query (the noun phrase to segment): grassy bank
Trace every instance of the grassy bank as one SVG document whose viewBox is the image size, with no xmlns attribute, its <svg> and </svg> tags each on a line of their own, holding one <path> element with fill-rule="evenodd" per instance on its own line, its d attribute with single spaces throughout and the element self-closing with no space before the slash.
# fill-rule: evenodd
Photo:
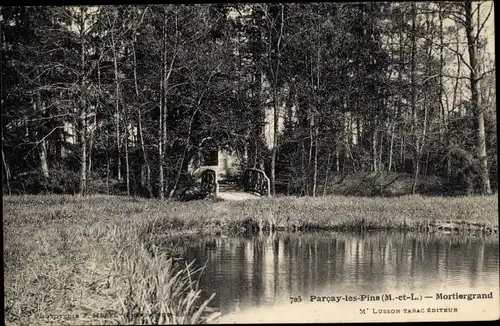
<svg viewBox="0 0 500 326">
<path fill-rule="evenodd" d="M 95 324 L 186 323 L 210 321 L 217 317 L 198 297 L 200 292 L 195 281 L 197 271 L 185 265 L 177 265 L 173 260 L 156 250 L 154 245 L 177 234 L 218 233 L 226 234 L 257 231 L 271 228 L 287 230 L 310 230 L 314 229 L 339 230 L 394 229 L 434 231 L 450 222 L 464 230 L 475 224 L 484 231 L 498 229 L 498 196 L 450 198 L 431 197 L 365 198 L 345 197 L 297 198 L 289 197 L 238 202 L 221 202 L 199 201 L 183 203 L 121 197 L 95 196 L 84 198 L 69 196 L 20 196 L 4 197 L 4 237 L 5 311 L 7 324 L 47 324 L 55 322 L 69 324 Z"/>
<path fill-rule="evenodd" d="M 209 301 L 201 302 L 197 281 L 198 270 L 189 265 L 178 265 L 163 253 L 147 251 L 141 239 L 148 216 L 140 213 L 143 205 L 148 206 L 147 202 L 136 202 L 116 197 L 94 197 L 82 199 L 70 196 L 33 196 L 29 197 L 4 197 L 4 249 L 5 319 L 7 325 L 90 324 L 180 324 L 209 322 L 219 316 L 208 307 Z"/>
</svg>

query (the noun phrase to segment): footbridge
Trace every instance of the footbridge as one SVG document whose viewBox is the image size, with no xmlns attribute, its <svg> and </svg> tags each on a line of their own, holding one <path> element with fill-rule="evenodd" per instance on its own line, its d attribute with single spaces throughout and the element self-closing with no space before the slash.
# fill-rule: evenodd
<svg viewBox="0 0 500 326">
<path fill-rule="evenodd" d="M 263 170 L 253 168 L 245 169 L 242 179 L 228 180 L 218 180 L 216 171 L 212 169 L 205 169 L 201 175 L 201 187 L 202 191 L 212 194 L 219 198 L 227 200 L 240 200 L 257 199 L 265 197 L 270 197 L 270 181 Z"/>
</svg>

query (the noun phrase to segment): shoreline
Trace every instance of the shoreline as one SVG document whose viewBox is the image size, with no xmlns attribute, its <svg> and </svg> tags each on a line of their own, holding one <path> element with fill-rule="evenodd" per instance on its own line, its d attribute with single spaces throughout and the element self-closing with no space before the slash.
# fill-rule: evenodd
<svg viewBox="0 0 500 326">
<path fill-rule="evenodd" d="M 104 221 L 111 223 L 120 223 L 130 220 L 140 220 L 146 230 L 156 233 L 168 233 L 178 235 L 202 234 L 223 235 L 255 234 L 261 231 L 287 231 L 291 232 L 326 231 L 342 232 L 387 231 L 446 233 L 498 234 L 498 194 L 487 196 L 442 197 L 404 196 L 396 198 L 340 196 L 336 195 L 321 197 L 278 197 L 244 201 L 200 200 L 187 202 L 165 201 L 135 197 L 96 195 L 85 197 L 66 195 L 36 195 L 4 196 L 4 224 L 10 225 L 9 211 L 16 213 L 11 205 L 18 206 L 27 205 L 20 210 L 45 209 L 34 213 L 34 219 L 25 217 L 20 219 L 21 224 L 57 220 L 78 220 L 77 215 L 82 215 L 81 221 L 87 220 L 90 214 L 94 222 L 102 222 L 96 214 L 105 213 Z"/>
</svg>

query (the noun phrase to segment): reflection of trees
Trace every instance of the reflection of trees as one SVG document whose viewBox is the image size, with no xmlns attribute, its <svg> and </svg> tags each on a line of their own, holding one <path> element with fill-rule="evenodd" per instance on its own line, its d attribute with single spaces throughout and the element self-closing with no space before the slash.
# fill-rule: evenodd
<svg viewBox="0 0 500 326">
<path fill-rule="evenodd" d="M 275 300 L 284 300 L 291 295 L 328 294 L 344 292 L 349 293 L 359 288 L 366 293 L 376 293 L 387 289 L 432 286 L 430 280 L 444 284 L 454 279 L 471 280 L 471 287 L 479 284 L 486 269 L 498 271 L 498 239 L 494 240 L 468 237 L 445 236 L 392 233 L 382 233 L 366 234 L 362 236 L 354 234 L 312 233 L 266 234 L 251 238 L 230 238 L 226 239 L 212 238 L 186 250 L 194 258 L 199 258 L 196 264 L 203 264 L 208 259 L 207 267 L 202 277 L 202 288 L 217 292 L 215 304 L 220 304 L 223 310 L 233 307 L 232 302 L 239 302 L 242 307 L 252 305 L 267 304 Z"/>
</svg>

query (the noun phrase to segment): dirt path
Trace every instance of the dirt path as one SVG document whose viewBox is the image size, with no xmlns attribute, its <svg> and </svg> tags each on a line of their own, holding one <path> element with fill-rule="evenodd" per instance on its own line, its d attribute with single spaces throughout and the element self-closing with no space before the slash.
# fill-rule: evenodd
<svg viewBox="0 0 500 326">
<path fill-rule="evenodd" d="M 237 201 L 253 199 L 258 199 L 262 197 L 260 196 L 249 193 L 243 192 L 239 192 L 225 191 L 223 192 L 219 192 L 218 197 L 227 200 Z"/>
</svg>

